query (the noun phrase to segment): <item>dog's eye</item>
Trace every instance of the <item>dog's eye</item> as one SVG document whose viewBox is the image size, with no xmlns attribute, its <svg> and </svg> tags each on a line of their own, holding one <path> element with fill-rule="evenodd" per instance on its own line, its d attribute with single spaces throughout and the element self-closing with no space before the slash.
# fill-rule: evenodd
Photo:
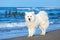
<svg viewBox="0 0 60 40">
<path fill-rule="evenodd" d="M 30 17 L 32 17 L 31 15 Z"/>
<path fill-rule="evenodd" d="M 28 15 L 27 17 L 29 17 Z"/>
</svg>

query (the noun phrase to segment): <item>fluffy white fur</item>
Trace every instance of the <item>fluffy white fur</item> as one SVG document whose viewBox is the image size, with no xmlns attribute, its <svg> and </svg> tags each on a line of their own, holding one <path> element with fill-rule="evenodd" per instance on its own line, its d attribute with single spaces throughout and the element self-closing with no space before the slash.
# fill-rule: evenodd
<svg viewBox="0 0 60 40">
<path fill-rule="evenodd" d="M 36 15 L 35 16 L 34 12 L 25 12 L 25 19 L 28 26 L 28 30 L 29 34 L 28 36 L 30 37 L 31 35 L 32 37 L 35 32 L 37 27 L 39 27 L 40 28 L 42 32 L 41 35 L 45 35 L 46 34 L 46 30 L 49 25 L 49 19 L 47 13 L 45 11 L 41 11 Z"/>
</svg>

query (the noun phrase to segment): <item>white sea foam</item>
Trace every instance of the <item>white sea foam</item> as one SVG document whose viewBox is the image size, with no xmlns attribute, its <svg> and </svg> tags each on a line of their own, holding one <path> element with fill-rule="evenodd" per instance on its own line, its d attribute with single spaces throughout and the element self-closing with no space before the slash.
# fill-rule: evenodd
<svg viewBox="0 0 60 40">
<path fill-rule="evenodd" d="M 3 27 L 25 27 L 26 25 L 26 23 L 25 22 L 22 22 L 18 23 L 0 23 L 0 28 Z"/>
<path fill-rule="evenodd" d="M 26 27 L 28 25 L 24 22 L 19 22 L 21 23 L 0 23 L 0 28 L 5 27 Z M 54 22 L 50 22 L 50 24 L 54 24 Z"/>
</svg>

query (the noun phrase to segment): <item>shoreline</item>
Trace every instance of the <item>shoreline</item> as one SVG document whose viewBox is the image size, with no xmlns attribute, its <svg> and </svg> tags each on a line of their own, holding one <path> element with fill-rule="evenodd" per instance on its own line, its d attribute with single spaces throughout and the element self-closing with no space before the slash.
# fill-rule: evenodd
<svg viewBox="0 0 60 40">
<path fill-rule="evenodd" d="M 26 36 L 22 37 L 19 37 L 7 39 L 2 39 L 5 40 L 60 40 L 60 30 L 53 30 L 55 31 L 48 32 L 46 35 L 46 36 L 37 35 L 37 36 L 30 37 L 30 38 Z"/>
</svg>

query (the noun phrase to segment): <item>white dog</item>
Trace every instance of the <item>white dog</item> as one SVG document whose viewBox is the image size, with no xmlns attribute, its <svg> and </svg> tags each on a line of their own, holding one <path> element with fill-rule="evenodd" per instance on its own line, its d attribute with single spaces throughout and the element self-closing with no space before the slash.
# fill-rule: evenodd
<svg viewBox="0 0 60 40">
<path fill-rule="evenodd" d="M 35 16 L 34 12 L 25 12 L 25 19 L 28 26 L 28 29 L 29 35 L 27 36 L 32 37 L 35 32 L 37 27 L 39 27 L 40 28 L 42 32 L 41 35 L 45 36 L 44 35 L 46 34 L 46 30 L 49 25 L 49 21 L 47 13 L 45 11 L 41 11 L 36 15 Z"/>
</svg>

